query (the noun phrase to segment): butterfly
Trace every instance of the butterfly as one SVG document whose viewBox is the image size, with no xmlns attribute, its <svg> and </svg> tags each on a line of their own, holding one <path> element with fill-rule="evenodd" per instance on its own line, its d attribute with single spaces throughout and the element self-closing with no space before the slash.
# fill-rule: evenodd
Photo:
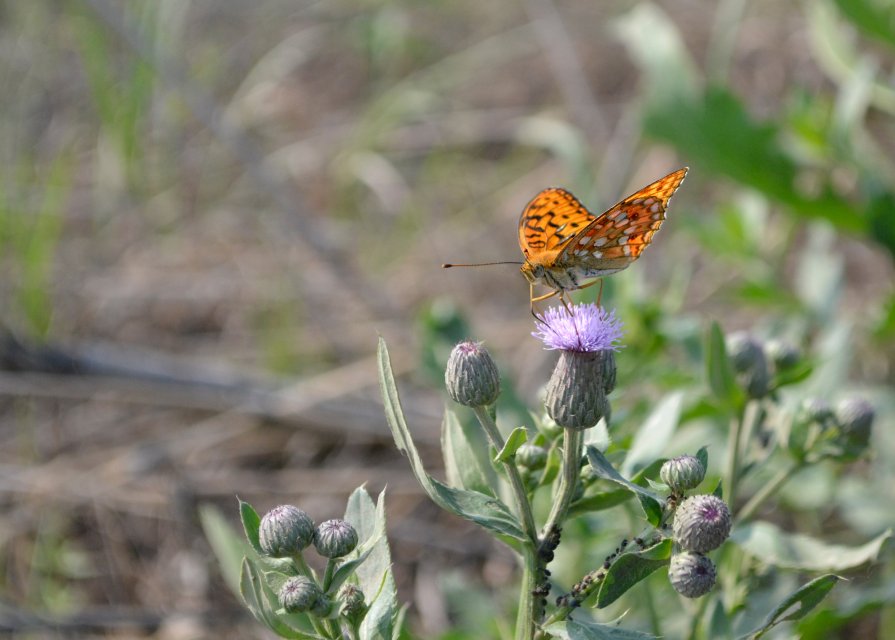
<svg viewBox="0 0 895 640">
<path fill-rule="evenodd" d="M 641 255 L 663 223 L 670 199 L 686 177 L 689 168 L 685 167 L 671 173 L 625 198 L 599 216 L 595 216 L 569 191 L 556 187 L 544 189 L 525 206 L 519 221 L 519 244 L 524 256 L 520 271 L 530 284 L 530 305 L 534 315 L 534 303 L 556 296 L 568 308 L 565 297 L 567 292 L 588 287 L 601 281 L 602 277 L 624 270 Z M 535 297 L 534 288 L 539 283 L 554 290 L 544 295 Z M 483 266 L 507 262 L 469 264 L 443 264 L 445 268 L 460 266 Z M 592 278 L 599 280 L 582 282 Z"/>
<path fill-rule="evenodd" d="M 583 283 L 586 279 L 603 277 L 625 269 L 641 255 L 663 223 L 669 202 L 689 171 L 684 167 L 631 194 L 600 215 L 595 217 L 571 192 L 561 188 L 547 188 L 535 196 L 525 207 L 519 221 L 519 244 L 525 258 L 520 270 L 530 284 L 530 305 L 557 295 L 564 304 L 566 292 L 591 286 L 599 280 Z M 533 290 L 536 284 L 546 285 L 554 291 L 536 297 Z"/>
</svg>

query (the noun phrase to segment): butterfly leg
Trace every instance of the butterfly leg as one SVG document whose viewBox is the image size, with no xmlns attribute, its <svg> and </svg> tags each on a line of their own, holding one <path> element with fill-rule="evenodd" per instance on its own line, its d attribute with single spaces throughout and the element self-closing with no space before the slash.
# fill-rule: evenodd
<svg viewBox="0 0 895 640">
<path fill-rule="evenodd" d="M 544 322 L 543 318 L 536 313 L 534 309 L 534 303 L 539 302 L 560 294 L 559 290 L 550 291 L 550 293 L 535 297 L 532 284 L 530 284 L 530 311 L 533 317 L 538 321 L 543 323 Z"/>
</svg>

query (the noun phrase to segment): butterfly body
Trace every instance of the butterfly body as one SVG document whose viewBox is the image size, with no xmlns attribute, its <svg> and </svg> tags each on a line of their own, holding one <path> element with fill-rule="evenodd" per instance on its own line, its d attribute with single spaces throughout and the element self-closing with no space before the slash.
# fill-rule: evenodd
<svg viewBox="0 0 895 640">
<path fill-rule="evenodd" d="M 585 280 L 604 277 L 625 269 L 640 256 L 664 220 L 669 200 L 686 176 L 688 168 L 682 168 L 627 197 L 599 216 L 595 216 L 569 192 L 560 188 L 549 188 L 540 192 L 524 209 L 519 221 L 519 242 L 525 258 L 521 271 L 531 285 L 542 284 L 553 289 L 553 293 L 538 298 L 532 297 L 532 302 L 554 295 L 562 297 L 565 292 L 590 286 Z"/>
</svg>

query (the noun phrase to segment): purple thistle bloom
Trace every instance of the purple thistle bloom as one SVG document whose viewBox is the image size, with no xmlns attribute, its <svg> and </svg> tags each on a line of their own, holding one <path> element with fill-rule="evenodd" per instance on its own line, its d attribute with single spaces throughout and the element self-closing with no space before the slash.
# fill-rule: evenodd
<svg viewBox="0 0 895 640">
<path fill-rule="evenodd" d="M 617 342 L 622 338 L 621 321 L 616 318 L 614 309 L 609 312 L 593 303 L 581 303 L 572 307 L 572 314 L 563 306 L 549 308 L 536 323 L 536 330 L 531 334 L 543 341 L 546 349 L 580 352 L 592 352 L 608 350 L 616 351 L 620 348 Z"/>
</svg>

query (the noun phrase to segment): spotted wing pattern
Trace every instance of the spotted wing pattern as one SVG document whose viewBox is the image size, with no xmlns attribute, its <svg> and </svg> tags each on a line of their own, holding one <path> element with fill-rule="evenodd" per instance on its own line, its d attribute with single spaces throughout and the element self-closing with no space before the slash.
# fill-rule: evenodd
<svg viewBox="0 0 895 640">
<path fill-rule="evenodd" d="M 596 270 L 608 268 L 617 269 L 623 268 L 638 258 L 661 226 L 670 199 L 685 178 L 688 168 L 683 168 L 670 174 L 629 196 L 598 217 L 590 219 L 588 224 L 564 244 L 556 260 L 560 264 L 572 264 L 585 268 L 592 267 Z"/>
<path fill-rule="evenodd" d="M 560 188 L 549 188 L 542 191 L 529 202 L 521 215 L 519 225 L 519 243 L 527 259 L 541 253 L 560 250 L 563 244 L 585 229 L 590 224 L 595 221 L 595 217 L 569 192 Z"/>
</svg>

